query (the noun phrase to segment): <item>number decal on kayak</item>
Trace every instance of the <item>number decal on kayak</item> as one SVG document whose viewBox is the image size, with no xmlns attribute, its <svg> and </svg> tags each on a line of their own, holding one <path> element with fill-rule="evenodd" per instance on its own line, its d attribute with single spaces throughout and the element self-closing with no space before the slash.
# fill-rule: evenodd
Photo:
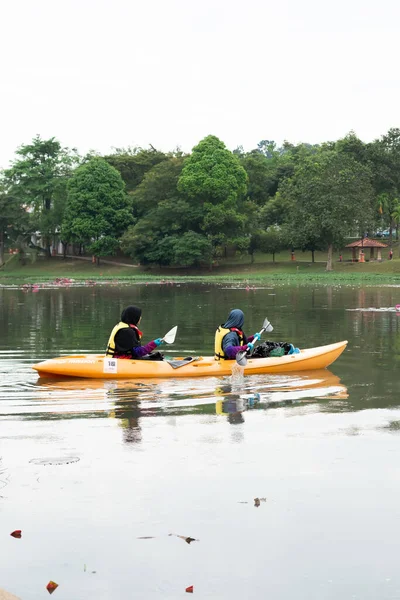
<svg viewBox="0 0 400 600">
<path fill-rule="evenodd" d="M 103 372 L 106 373 L 113 373 L 113 374 L 117 373 L 117 359 L 104 358 L 104 365 Z"/>
</svg>

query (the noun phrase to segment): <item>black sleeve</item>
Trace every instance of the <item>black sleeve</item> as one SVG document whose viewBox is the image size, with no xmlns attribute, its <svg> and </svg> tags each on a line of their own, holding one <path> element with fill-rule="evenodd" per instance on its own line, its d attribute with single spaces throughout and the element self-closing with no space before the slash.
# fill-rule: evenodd
<svg viewBox="0 0 400 600">
<path fill-rule="evenodd" d="M 134 329 L 130 328 L 124 328 L 119 330 L 115 336 L 115 343 L 117 351 L 128 351 L 136 347 L 141 345 L 137 333 Z"/>
</svg>

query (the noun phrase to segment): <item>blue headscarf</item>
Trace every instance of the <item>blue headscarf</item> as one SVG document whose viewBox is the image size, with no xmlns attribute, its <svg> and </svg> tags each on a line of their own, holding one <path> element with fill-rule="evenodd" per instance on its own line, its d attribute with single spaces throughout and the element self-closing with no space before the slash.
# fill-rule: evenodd
<svg viewBox="0 0 400 600">
<path fill-rule="evenodd" d="M 230 313 L 227 320 L 223 326 L 223 327 L 227 329 L 234 328 L 242 329 L 242 327 L 244 323 L 244 313 L 239 309 L 233 309 Z"/>
</svg>

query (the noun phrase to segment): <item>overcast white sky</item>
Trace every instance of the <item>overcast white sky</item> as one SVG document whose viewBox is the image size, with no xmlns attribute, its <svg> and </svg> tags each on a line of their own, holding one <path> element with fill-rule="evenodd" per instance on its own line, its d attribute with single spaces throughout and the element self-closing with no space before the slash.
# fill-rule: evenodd
<svg viewBox="0 0 400 600">
<path fill-rule="evenodd" d="M 260 139 L 314 143 L 343 136 L 352 129 L 365 141 L 378 137 L 392 127 L 400 126 L 400 0 L 390 0 L 130 0 L 3 0 L 0 4 L 1 108 L 0 167 L 6 167 L 20 144 L 28 143 L 37 132 L 43 137 L 56 136 L 64 146 L 77 147 L 82 154 L 90 149 L 107 152 L 113 147 L 151 144 L 164 151 L 178 146 L 187 151 L 207 134 L 216 134 L 232 149 L 241 144 L 247 149 L 254 148 Z"/>
</svg>

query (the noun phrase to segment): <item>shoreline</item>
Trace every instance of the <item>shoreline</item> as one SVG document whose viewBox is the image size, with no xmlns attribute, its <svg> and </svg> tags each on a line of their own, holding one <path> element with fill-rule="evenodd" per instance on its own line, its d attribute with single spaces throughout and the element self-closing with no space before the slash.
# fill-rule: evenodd
<svg viewBox="0 0 400 600">
<path fill-rule="evenodd" d="M 390 261 L 358 263 L 347 261 L 334 263 L 334 270 L 326 272 L 326 262 L 322 260 L 313 263 L 305 260 L 271 262 L 267 261 L 250 263 L 226 262 L 213 267 L 212 270 L 188 268 L 162 268 L 138 266 L 133 269 L 131 265 L 123 265 L 111 261 L 97 266 L 86 260 L 53 258 L 49 261 L 23 265 L 15 261 L 0 269 L 0 288 L 60 287 L 71 286 L 152 284 L 217 284 L 240 285 L 245 288 L 250 288 L 256 285 L 328 285 L 400 285 L 400 259 L 394 259 Z"/>
<path fill-rule="evenodd" d="M 184 275 L 180 276 L 172 275 L 168 278 L 160 275 L 140 274 L 133 276 L 117 276 L 113 277 L 101 275 L 88 277 L 76 276 L 57 278 L 35 274 L 29 277 L 25 276 L 0 276 L 0 289 L 24 289 L 28 291 L 37 291 L 41 289 L 52 289 L 72 287 L 114 286 L 143 285 L 178 285 L 191 284 L 228 285 L 234 288 L 251 290 L 273 285 L 344 285 L 367 286 L 380 285 L 400 287 L 400 274 L 353 273 L 333 272 L 322 273 L 267 273 L 251 274 L 247 273 L 211 275 Z"/>
</svg>

